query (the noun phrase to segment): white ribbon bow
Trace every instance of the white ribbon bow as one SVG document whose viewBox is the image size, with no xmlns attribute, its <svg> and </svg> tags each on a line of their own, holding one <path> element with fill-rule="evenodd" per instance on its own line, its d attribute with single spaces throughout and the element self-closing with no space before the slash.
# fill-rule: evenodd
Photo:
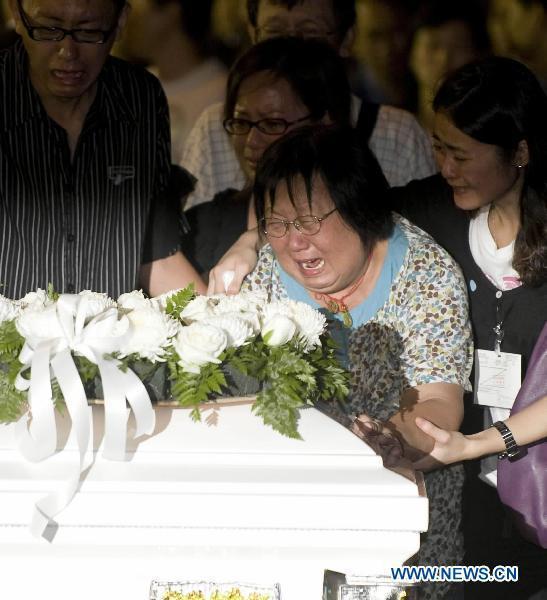
<svg viewBox="0 0 547 600">
<path fill-rule="evenodd" d="M 117 308 L 109 308 L 86 322 L 89 303 L 87 296 L 66 294 L 60 296 L 56 304 L 44 310 L 49 313 L 51 335 L 47 337 L 27 336 L 19 358 L 23 365 L 15 384 L 18 390 L 27 391 L 32 420 L 28 424 L 28 416 L 22 417 L 16 425 L 16 436 L 21 453 L 30 461 L 41 461 L 56 452 L 57 434 L 51 384 L 51 375 L 56 378 L 64 397 L 79 450 L 79 460 L 72 475 L 60 488 L 37 502 L 31 526 L 32 535 L 41 536 L 54 517 L 70 503 L 78 487 L 81 475 L 93 461 L 85 458 L 90 450 L 92 415 L 81 379 L 71 353 L 84 356 L 98 367 L 102 382 L 105 412 L 104 457 L 113 460 L 125 460 L 125 454 L 128 411 L 126 407 L 126 399 L 134 413 L 136 426 L 133 438 L 152 433 L 155 427 L 155 413 L 144 385 L 131 370 L 121 371 L 120 361 L 104 356 L 120 349 L 131 332 L 130 323 L 126 316 L 119 317 Z M 30 365 L 30 381 L 22 376 Z"/>
</svg>

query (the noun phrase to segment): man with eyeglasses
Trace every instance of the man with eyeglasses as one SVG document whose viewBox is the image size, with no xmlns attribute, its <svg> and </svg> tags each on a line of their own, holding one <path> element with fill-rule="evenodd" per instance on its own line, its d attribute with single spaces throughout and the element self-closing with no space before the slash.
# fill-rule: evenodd
<svg viewBox="0 0 547 600">
<path fill-rule="evenodd" d="M 88 288 L 115 296 L 141 285 L 154 295 L 196 280 L 200 289 L 204 286 L 178 249 L 179 237 L 175 205 L 165 197 L 170 177 L 170 144 L 168 112 L 164 95 L 157 80 L 143 70 L 108 56 L 112 46 L 126 20 L 129 5 L 123 0 L 9 0 L 20 41 L 0 55 L 1 124 L 0 145 L 0 294 L 15 298 L 51 282 L 57 291 L 72 293 Z"/>
<path fill-rule="evenodd" d="M 348 56 L 353 41 L 356 16 L 355 0 L 247 0 L 248 27 L 251 40 L 256 43 L 268 38 L 290 35 L 323 39 L 336 48 L 342 56 Z M 352 110 L 353 125 L 362 124 L 363 136 L 378 160 L 389 183 L 393 186 L 402 185 L 413 179 L 423 178 L 436 172 L 435 165 L 428 136 L 409 112 L 386 106 L 362 105 L 354 96 Z M 223 129 L 222 104 L 214 104 L 203 112 L 188 137 L 181 164 L 193 174 L 198 180 L 194 190 L 187 201 L 186 208 L 211 200 L 218 192 L 229 188 L 242 189 L 246 182 L 246 177 L 239 165 L 228 135 Z"/>
</svg>

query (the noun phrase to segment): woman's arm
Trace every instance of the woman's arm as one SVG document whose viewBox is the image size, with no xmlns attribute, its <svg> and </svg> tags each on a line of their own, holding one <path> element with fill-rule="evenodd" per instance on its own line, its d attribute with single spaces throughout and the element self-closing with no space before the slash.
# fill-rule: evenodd
<svg viewBox="0 0 547 600">
<path fill-rule="evenodd" d="M 414 466 L 419 469 L 425 460 L 432 458 L 441 463 L 446 464 L 477 458 L 486 455 L 504 451 L 505 445 L 499 432 L 494 428 L 489 428 L 478 433 L 470 435 L 464 435 L 456 431 L 452 431 L 440 428 L 424 418 L 416 418 L 416 425 L 425 433 L 430 436 L 434 444 L 429 456 L 415 462 Z M 523 446 L 547 437 L 547 396 L 544 396 L 526 408 L 503 421 L 511 431 L 518 445 Z"/>
<path fill-rule="evenodd" d="M 150 296 L 156 296 L 169 291 L 187 286 L 190 283 L 194 283 L 197 293 L 205 293 L 206 288 L 205 284 L 195 269 L 181 252 L 178 251 L 170 256 L 150 262 L 141 266 L 140 273 L 140 283 Z"/>
<path fill-rule="evenodd" d="M 351 428 L 353 432 L 369 444 L 382 458 L 386 467 L 397 465 L 403 457 L 408 461 L 415 461 L 432 451 L 435 441 L 416 426 L 416 417 L 426 417 L 451 429 L 459 428 L 463 415 L 463 388 L 457 384 L 441 383 L 430 383 L 410 388 L 403 393 L 400 404 L 400 410 L 393 414 L 387 422 L 378 421 L 365 414 L 359 415 Z M 424 462 L 421 470 L 438 467 L 437 461 L 431 460 L 429 466 Z"/>
<path fill-rule="evenodd" d="M 400 409 L 389 418 L 388 424 L 392 424 L 403 439 L 405 452 L 405 456 L 410 460 L 414 460 L 433 450 L 434 440 L 416 426 L 416 418 L 421 417 L 431 420 L 446 429 L 457 430 L 463 418 L 463 389 L 460 385 L 448 383 L 430 383 L 409 388 L 403 393 L 400 403 Z"/>
<path fill-rule="evenodd" d="M 222 293 L 235 294 L 239 292 L 242 283 L 244 279 L 256 266 L 260 241 L 257 228 L 246 230 L 209 273 L 209 283 L 207 293 L 209 294 Z M 233 278 L 229 286 L 225 289 L 223 274 L 230 271 L 233 272 Z"/>
</svg>

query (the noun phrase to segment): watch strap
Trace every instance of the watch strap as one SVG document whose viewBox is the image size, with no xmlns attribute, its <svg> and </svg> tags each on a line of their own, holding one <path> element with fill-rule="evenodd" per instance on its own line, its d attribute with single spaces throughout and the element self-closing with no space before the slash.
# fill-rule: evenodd
<svg viewBox="0 0 547 600">
<path fill-rule="evenodd" d="M 513 460 L 519 456 L 521 451 L 520 447 L 517 444 L 510 429 L 506 425 L 503 421 L 497 421 L 491 426 L 498 430 L 502 437 L 506 447 L 506 451 L 498 455 L 498 459 L 503 459 L 508 458 L 509 460 Z"/>
</svg>

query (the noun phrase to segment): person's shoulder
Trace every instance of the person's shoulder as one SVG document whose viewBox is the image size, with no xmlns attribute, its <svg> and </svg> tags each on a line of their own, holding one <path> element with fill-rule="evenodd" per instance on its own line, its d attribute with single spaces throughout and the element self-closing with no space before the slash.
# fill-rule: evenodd
<svg viewBox="0 0 547 600">
<path fill-rule="evenodd" d="M 6 65 L 10 63 L 9 62 L 13 60 L 14 52 L 12 47 L 8 48 L 5 48 L 0 51 L 0 67 L 2 75 L 4 77 Z"/>
<path fill-rule="evenodd" d="M 415 276 L 430 279 L 431 277 L 443 279 L 447 273 L 453 273 L 460 277 L 460 267 L 448 251 L 435 241 L 431 235 L 416 225 L 399 215 L 395 214 L 394 219 L 396 224 L 401 230 L 408 240 L 409 254 L 409 259 L 407 262 L 410 270 Z"/>
<path fill-rule="evenodd" d="M 203 152 L 203 146 L 208 139 L 210 144 L 213 138 L 216 140 L 224 135 L 223 122 L 223 103 L 219 102 L 210 105 L 203 110 L 199 116 L 191 129 L 184 147 L 182 158 L 182 164 L 188 163 L 193 164 L 194 160 L 201 160 L 201 156 Z"/>
<path fill-rule="evenodd" d="M 16 60 L 16 57 L 21 55 L 24 51 L 22 43 L 19 38 L 19 36 L 16 36 L 12 43 L 2 46 L 0 50 L 0 63 L 3 64 L 7 61 L 12 60 Z"/>
<path fill-rule="evenodd" d="M 404 109 L 384 104 L 380 104 L 378 112 L 378 119 L 379 123 L 384 123 L 394 128 L 424 133 L 423 129 L 417 120 L 415 116 L 408 111 Z"/>
<path fill-rule="evenodd" d="M 394 212 L 394 224 L 403 232 L 409 243 L 409 248 L 413 250 L 423 244 L 438 246 L 431 235 L 404 217 Z"/>
<path fill-rule="evenodd" d="M 246 190 L 237 190 L 233 188 L 229 188 L 214 195 L 213 199 L 188 208 L 184 213 L 188 216 L 194 216 L 199 220 L 213 217 L 217 220 L 225 213 L 231 213 L 236 208 L 243 204 L 246 210 L 249 199 L 249 192 Z"/>
<path fill-rule="evenodd" d="M 223 116 L 223 102 L 217 102 L 210 105 L 203 110 L 200 115 L 196 124 L 198 124 L 202 127 L 209 128 L 222 128 Z"/>
<path fill-rule="evenodd" d="M 149 91 L 155 92 L 163 90 L 157 77 L 140 65 L 133 64 L 122 59 L 113 56 L 109 56 L 103 69 L 103 76 L 107 85 L 112 83 L 116 85 L 123 91 L 128 91 L 135 88 L 142 90 L 143 94 Z"/>
<path fill-rule="evenodd" d="M 0 78 L 3 85 L 10 86 L 5 89 L 9 90 L 15 80 L 19 79 L 22 75 L 21 63 L 23 59 L 25 51 L 20 41 L 16 41 L 14 44 L 0 50 Z"/>
<path fill-rule="evenodd" d="M 412 180 L 403 186 L 397 186 L 390 188 L 388 193 L 393 197 L 398 197 L 410 200 L 416 200 L 418 206 L 424 206 L 430 202 L 434 203 L 435 207 L 439 207 L 442 204 L 444 208 L 441 210 L 452 212 L 459 212 L 453 201 L 453 195 L 450 187 L 440 173 L 437 173 L 424 178 Z"/>
<path fill-rule="evenodd" d="M 443 243 L 439 235 L 444 239 L 442 232 L 447 228 L 453 232 L 455 226 L 467 225 L 468 221 L 467 213 L 458 208 L 454 203 L 452 190 L 440 174 L 436 174 L 425 178 L 413 180 L 404 185 L 390 188 L 387 193 L 387 198 L 391 208 L 430 233 L 434 238 Z"/>
</svg>

